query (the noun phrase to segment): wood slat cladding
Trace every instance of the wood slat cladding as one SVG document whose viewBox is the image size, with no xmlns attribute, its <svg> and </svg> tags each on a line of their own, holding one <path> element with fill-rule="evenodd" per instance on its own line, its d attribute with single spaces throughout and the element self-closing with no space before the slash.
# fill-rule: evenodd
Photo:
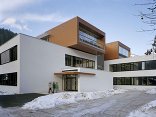
<svg viewBox="0 0 156 117">
<path fill-rule="evenodd" d="M 109 60 L 118 59 L 118 51 L 119 53 L 118 43 L 116 42 L 111 42 L 113 43 L 109 43 L 105 45 L 105 53 L 104 58 L 105 60 Z"/>
<path fill-rule="evenodd" d="M 78 37 L 77 18 L 74 18 L 62 24 L 59 24 L 61 25 L 55 27 L 48 31 L 48 33 L 50 36 L 49 41 L 53 43 L 55 43 L 59 45 L 67 47 L 73 45 L 77 44 L 78 40 L 77 39 Z"/>
<path fill-rule="evenodd" d="M 48 41 L 59 45 L 72 48 L 85 52 L 93 54 L 95 54 L 99 52 L 102 53 L 104 53 L 105 41 L 105 33 L 89 23 L 79 17 L 76 17 L 59 25 L 53 28 L 46 32 L 49 37 Z M 85 28 L 89 31 L 97 35 L 98 35 L 99 39 L 97 41 L 98 43 L 102 43 L 102 49 L 100 48 L 96 48 L 91 45 L 84 43 L 80 42 L 79 35 L 79 27 L 81 26 Z M 85 45 L 87 46 L 82 46 Z"/>
<path fill-rule="evenodd" d="M 130 48 L 122 43 L 118 41 L 114 41 L 116 42 L 112 42 L 105 45 L 105 49 L 106 53 L 105 51 L 105 57 L 104 55 L 105 60 L 108 60 L 119 59 L 119 46 L 123 48 L 124 48 L 129 51 L 129 58 L 130 56 Z"/>
</svg>

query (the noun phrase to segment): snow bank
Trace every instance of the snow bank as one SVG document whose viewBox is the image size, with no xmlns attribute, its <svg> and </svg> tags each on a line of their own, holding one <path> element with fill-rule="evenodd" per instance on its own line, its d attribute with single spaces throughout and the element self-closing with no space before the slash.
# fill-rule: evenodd
<svg viewBox="0 0 156 117">
<path fill-rule="evenodd" d="M 151 94 L 156 94 L 156 89 L 151 89 L 149 90 L 148 90 L 144 93 Z"/>
<path fill-rule="evenodd" d="M 45 109 L 54 107 L 58 105 L 68 104 L 72 103 L 76 103 L 77 101 L 84 100 L 89 100 L 96 99 L 104 97 L 106 97 L 117 94 L 123 93 L 128 90 L 119 89 L 117 90 L 112 89 L 112 90 L 103 91 L 99 92 L 66 92 L 51 94 L 44 96 L 39 97 L 35 99 L 30 102 L 27 103 L 21 108 L 26 109 L 33 109 L 31 110 L 40 109 Z"/>
<path fill-rule="evenodd" d="M 149 110 L 156 107 L 156 100 L 155 100 L 153 101 L 152 101 L 149 103 L 143 106 L 137 110 L 134 111 L 130 113 L 127 117 L 154 117 L 153 114 L 153 112 Z M 155 112 L 154 111 L 154 113 L 155 113 Z"/>
</svg>

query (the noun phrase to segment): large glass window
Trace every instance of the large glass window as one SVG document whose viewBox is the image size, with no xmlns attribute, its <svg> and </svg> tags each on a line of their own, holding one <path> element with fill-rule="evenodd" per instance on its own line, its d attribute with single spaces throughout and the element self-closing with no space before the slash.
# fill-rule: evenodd
<svg viewBox="0 0 156 117">
<path fill-rule="evenodd" d="M 4 64 L 10 62 L 10 50 L 8 50 L 4 52 L 1 54 L 1 64 Z"/>
<path fill-rule="evenodd" d="M 146 61 L 145 64 L 145 69 L 147 70 L 156 69 L 156 60 L 152 60 L 154 61 Z"/>
<path fill-rule="evenodd" d="M 121 58 L 126 57 L 130 56 L 129 55 L 129 51 L 124 48 L 120 46 L 119 47 L 119 55 L 123 57 Z"/>
<path fill-rule="evenodd" d="M 148 82 L 148 85 L 156 85 L 156 78 L 154 77 L 149 77 L 147 78 Z"/>
<path fill-rule="evenodd" d="M 0 54 L 0 58 L 1 62 L 0 61 L 1 65 L 4 64 L 17 60 L 17 46 L 15 46 L 11 48 Z"/>
<path fill-rule="evenodd" d="M 130 77 L 126 77 L 125 80 L 125 84 L 127 85 L 131 85 L 132 83 L 131 82 L 131 78 Z M 122 77 L 122 79 L 123 79 L 123 78 Z"/>
<path fill-rule="evenodd" d="M 156 60 L 152 60 L 150 61 L 146 61 L 136 62 L 128 63 L 114 64 L 110 65 L 110 71 L 114 72 L 129 71 L 145 70 L 149 70 L 156 69 Z"/>
<path fill-rule="evenodd" d="M 113 80 L 113 84 L 116 85 L 139 85 L 152 86 L 156 86 L 156 76 L 152 77 L 114 77 Z"/>
<path fill-rule="evenodd" d="M 17 72 L 14 72 L 14 73 L 0 74 L 0 85 L 6 85 L 13 86 L 17 86 Z"/>
<path fill-rule="evenodd" d="M 78 57 L 69 55 L 66 54 L 65 57 L 65 64 L 66 66 L 79 67 L 90 68 L 95 69 L 95 61 L 91 60 Z"/>
<path fill-rule="evenodd" d="M 98 41 L 97 41 L 100 37 L 97 35 L 89 31 L 84 28 L 80 27 L 79 30 L 79 35 L 80 41 L 84 42 L 85 43 L 86 43 L 99 48 L 103 48 L 103 44 Z"/>
</svg>

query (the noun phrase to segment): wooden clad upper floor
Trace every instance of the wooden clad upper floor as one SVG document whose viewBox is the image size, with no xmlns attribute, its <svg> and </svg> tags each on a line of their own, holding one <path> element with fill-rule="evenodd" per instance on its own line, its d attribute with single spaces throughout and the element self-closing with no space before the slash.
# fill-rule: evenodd
<svg viewBox="0 0 156 117">
<path fill-rule="evenodd" d="M 49 30 L 45 33 L 39 36 L 40 38 L 45 39 L 43 38 L 48 38 L 48 42 L 49 41 L 56 44 L 63 46 L 72 48 L 83 51 L 88 53 L 95 54 L 100 53 L 104 53 L 105 49 L 105 33 L 89 23 L 79 17 L 76 17 L 63 23 Z"/>
<path fill-rule="evenodd" d="M 105 50 L 106 50 L 104 57 L 105 60 L 111 60 L 115 59 L 124 58 L 130 57 L 131 52 L 129 47 L 118 41 L 114 41 L 116 42 L 107 43 L 105 46 Z"/>
</svg>

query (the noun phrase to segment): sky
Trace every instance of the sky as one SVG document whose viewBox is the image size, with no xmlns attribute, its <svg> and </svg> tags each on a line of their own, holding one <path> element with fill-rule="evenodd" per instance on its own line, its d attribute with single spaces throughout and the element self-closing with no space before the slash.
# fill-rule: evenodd
<svg viewBox="0 0 156 117">
<path fill-rule="evenodd" d="M 147 25 L 148 24 L 143 23 L 139 16 L 138 16 L 140 12 L 146 10 L 145 6 L 141 5 L 134 5 L 140 3 L 144 3 L 150 0 L 0 0 L 0 28 L 6 28 L 18 33 L 22 33 L 33 36 L 37 36 L 50 29 L 76 16 L 78 16 L 95 26 L 106 33 L 106 43 L 115 41 L 119 41 L 130 47 L 132 54 L 143 55 L 146 51 L 146 50 L 151 48 L 151 43 L 155 36 L 156 32 L 150 31 L 146 31 L 141 32 L 139 31 L 144 30 L 153 28 Z"/>
</svg>

